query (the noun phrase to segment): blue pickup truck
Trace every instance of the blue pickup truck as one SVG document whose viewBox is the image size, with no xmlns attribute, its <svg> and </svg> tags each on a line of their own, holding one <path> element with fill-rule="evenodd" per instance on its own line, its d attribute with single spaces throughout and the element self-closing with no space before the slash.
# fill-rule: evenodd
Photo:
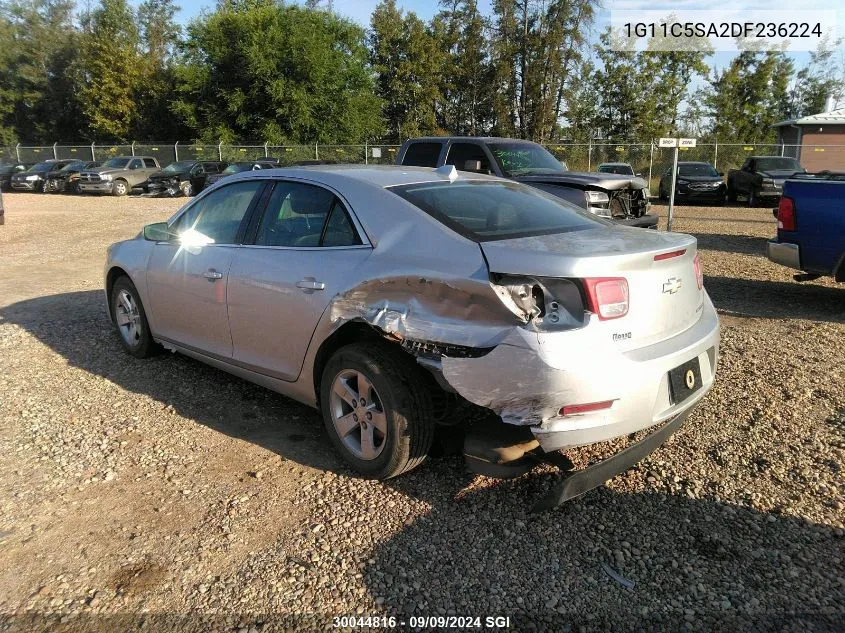
<svg viewBox="0 0 845 633">
<path fill-rule="evenodd" d="M 820 173 L 808 178 L 799 177 L 785 181 L 782 198 L 774 214 L 778 222 L 777 237 L 767 243 L 767 257 L 774 262 L 801 271 L 793 277 L 797 281 L 809 281 L 824 276 L 834 277 L 839 282 L 845 281 L 845 173 Z"/>
</svg>

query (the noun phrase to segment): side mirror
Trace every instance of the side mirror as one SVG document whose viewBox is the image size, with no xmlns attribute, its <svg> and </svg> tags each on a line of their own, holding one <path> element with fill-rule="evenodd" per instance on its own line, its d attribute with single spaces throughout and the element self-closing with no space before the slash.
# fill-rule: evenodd
<svg viewBox="0 0 845 633">
<path fill-rule="evenodd" d="M 160 222 L 147 225 L 144 227 L 143 232 L 144 239 L 148 241 L 162 242 L 173 241 L 176 237 L 175 233 L 171 232 L 166 222 Z"/>
</svg>

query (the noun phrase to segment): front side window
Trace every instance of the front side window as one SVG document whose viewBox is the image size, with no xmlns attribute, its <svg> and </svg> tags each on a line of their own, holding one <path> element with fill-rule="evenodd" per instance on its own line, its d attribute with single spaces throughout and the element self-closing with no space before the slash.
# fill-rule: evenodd
<svg viewBox="0 0 845 633">
<path fill-rule="evenodd" d="M 133 159 L 129 165 L 129 169 L 133 170 L 136 169 L 141 169 L 143 166 L 142 161 L 139 159 Z"/>
<path fill-rule="evenodd" d="M 234 244 L 241 224 L 254 197 L 264 185 L 264 181 L 252 180 L 232 184 L 216 190 L 198 200 L 184 213 L 179 217 L 171 228 L 183 242 L 188 241 L 200 244 Z"/>
<path fill-rule="evenodd" d="M 591 214 L 565 201 L 531 187 L 512 182 L 490 181 L 467 181 L 454 183 L 440 182 L 395 186 L 388 189 L 424 211 L 459 234 L 478 242 L 566 232 L 592 228 L 604 223 Z"/>
<path fill-rule="evenodd" d="M 362 244 L 343 206 L 333 193 L 323 188 L 302 183 L 286 182 L 278 182 L 275 187 L 259 225 L 255 241 L 256 245 L 289 247 L 348 246 Z"/>
</svg>

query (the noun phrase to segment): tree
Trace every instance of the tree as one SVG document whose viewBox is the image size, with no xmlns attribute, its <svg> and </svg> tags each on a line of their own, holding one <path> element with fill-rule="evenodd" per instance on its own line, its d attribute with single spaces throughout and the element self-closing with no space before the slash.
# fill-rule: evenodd
<svg viewBox="0 0 845 633">
<path fill-rule="evenodd" d="M 714 71 L 709 81 L 710 86 L 705 99 L 711 124 L 711 132 L 717 141 L 771 142 L 775 135 L 773 124 L 787 118 L 789 105 L 787 88 L 793 72 L 793 61 L 780 51 L 762 51 L 746 50 L 739 53 L 722 72 Z"/>
<path fill-rule="evenodd" d="M 18 140 L 45 142 L 64 130 L 61 123 L 67 121 L 67 115 L 74 112 L 73 91 L 68 89 L 67 70 L 73 61 L 76 42 L 71 21 L 73 3 L 69 0 L 13 0 L 0 4 L 0 139 L 8 143 Z"/>
<path fill-rule="evenodd" d="M 811 52 L 809 62 L 795 74 L 794 80 L 790 82 L 789 91 L 788 118 L 798 118 L 823 112 L 826 108 L 829 97 L 834 99 L 843 91 L 843 83 L 842 70 L 835 56 L 836 50 L 842 45 L 842 40 L 838 40 L 832 44 L 828 39 L 819 43 L 816 51 Z"/>
<path fill-rule="evenodd" d="M 443 99 L 440 91 L 442 62 L 441 53 L 432 31 L 412 12 L 404 14 L 396 6 L 395 0 L 382 0 L 372 14 L 369 38 L 370 60 L 374 72 L 379 96 L 384 100 L 384 110 L 388 137 L 395 141 L 412 136 L 434 133 L 438 130 L 436 112 L 439 104 Z"/>
<path fill-rule="evenodd" d="M 102 5 L 92 12 L 89 30 L 83 34 L 80 59 L 81 73 L 79 96 L 82 111 L 88 123 L 88 132 L 93 140 L 128 141 L 139 113 L 135 92 L 137 81 L 141 73 L 139 54 L 139 36 L 134 14 L 126 0 L 102 0 Z"/>
<path fill-rule="evenodd" d="M 144 0 L 139 6 L 137 14 L 141 38 L 141 53 L 136 92 L 139 115 L 133 127 L 134 137 L 146 140 L 179 138 L 188 132 L 170 110 L 176 87 L 174 56 L 179 43 L 181 30 L 173 18 L 178 9 L 172 0 Z"/>
<path fill-rule="evenodd" d="M 269 0 L 250 0 L 239 4 L 221 4 L 213 13 L 200 17 L 189 25 L 184 46 L 184 62 L 177 70 L 178 85 L 173 110 L 202 140 L 231 142 L 239 139 L 283 144 L 288 142 L 355 143 L 378 137 L 382 133 L 381 102 L 375 94 L 371 71 L 368 66 L 364 32 L 360 27 L 327 11 L 278 4 Z"/>
</svg>

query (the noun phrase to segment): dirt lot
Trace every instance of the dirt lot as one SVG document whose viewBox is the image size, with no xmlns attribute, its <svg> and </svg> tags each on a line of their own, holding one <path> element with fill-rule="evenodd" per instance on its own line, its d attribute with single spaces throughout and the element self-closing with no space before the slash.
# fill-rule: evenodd
<svg viewBox="0 0 845 633">
<path fill-rule="evenodd" d="M 505 483 L 466 475 L 459 457 L 434 459 L 411 474 L 383 484 L 352 477 L 331 450 L 315 411 L 174 354 L 138 362 L 122 352 L 105 313 L 101 290 L 105 247 L 174 212 L 180 201 L 10 194 L 6 196 L 6 225 L 0 228 L 0 505 L 0 628 L 101 630 L 124 628 L 146 617 L 149 630 L 269 630 L 325 627 L 333 615 L 374 614 L 409 616 L 509 616 L 513 630 L 841 630 L 845 617 L 845 482 L 845 288 L 826 281 L 797 284 L 788 270 L 769 263 L 762 253 L 775 226 L 769 209 L 680 207 L 675 228 L 698 236 L 708 288 L 722 317 L 722 355 L 717 384 L 680 432 L 639 466 L 568 506 L 541 515 L 528 514 L 528 507 L 555 478 L 548 470 Z M 636 584 L 629 590 L 605 573 L 603 563 Z"/>
</svg>

